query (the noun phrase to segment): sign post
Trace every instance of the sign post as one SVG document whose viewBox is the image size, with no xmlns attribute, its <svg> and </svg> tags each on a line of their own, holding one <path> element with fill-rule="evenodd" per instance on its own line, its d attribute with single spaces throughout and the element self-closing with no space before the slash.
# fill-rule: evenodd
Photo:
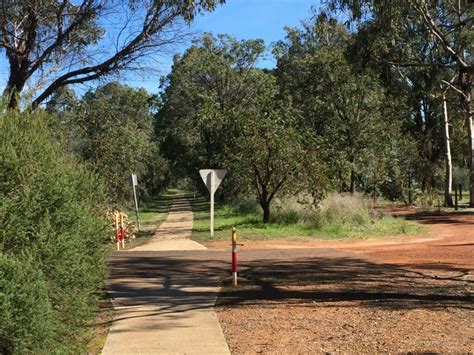
<svg viewBox="0 0 474 355">
<path fill-rule="evenodd" d="M 214 169 L 201 169 L 199 171 L 200 175 L 208 190 L 210 194 L 210 229 L 211 237 L 215 236 L 214 235 L 214 194 L 217 189 L 224 178 L 228 170 Z"/>
<path fill-rule="evenodd" d="M 132 186 L 133 190 L 135 207 L 137 224 L 137 230 L 140 231 L 139 213 L 138 210 L 138 202 L 136 192 L 137 180 L 137 176 L 136 174 L 132 174 L 129 178 L 129 184 Z"/>
</svg>

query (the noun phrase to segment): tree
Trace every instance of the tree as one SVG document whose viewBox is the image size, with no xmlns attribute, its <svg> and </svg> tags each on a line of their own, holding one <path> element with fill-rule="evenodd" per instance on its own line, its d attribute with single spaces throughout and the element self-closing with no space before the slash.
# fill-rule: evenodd
<svg viewBox="0 0 474 355">
<path fill-rule="evenodd" d="M 364 180 L 372 180 L 371 189 L 381 180 L 380 175 L 384 170 L 385 163 L 384 154 L 390 146 L 390 132 L 398 127 L 394 123 L 383 118 L 383 114 L 389 112 L 384 91 L 375 75 L 369 71 L 352 66 L 348 58 L 348 51 L 353 36 L 336 20 L 320 15 L 313 22 L 304 23 L 303 30 L 287 29 L 287 39 L 278 44 L 275 51 L 278 59 L 277 72 L 283 95 L 292 97 L 295 108 L 300 111 L 300 129 L 310 130 L 319 143 L 314 150 L 313 139 L 307 149 L 315 155 L 323 155 L 323 161 L 328 162 L 326 172 L 330 180 L 336 180 L 339 191 L 355 191 L 357 179 L 361 187 Z"/>
<path fill-rule="evenodd" d="M 39 91 L 33 101 L 33 106 L 37 106 L 58 89 L 63 86 L 86 82 L 119 72 L 125 69 L 135 69 L 144 64 L 144 58 L 164 50 L 166 46 L 182 40 L 185 33 L 178 25 L 182 22 L 190 22 L 198 12 L 211 11 L 225 0 L 200 0 L 196 1 L 178 0 L 125 0 L 116 2 L 111 0 L 83 0 L 79 1 L 65 0 L 13 0 L 0 2 L 0 51 L 5 55 L 9 65 L 9 77 L 3 94 L 10 95 L 9 108 L 18 109 L 18 95 L 24 91 L 28 82 Z M 104 26 L 107 22 L 121 24 L 118 28 Z M 110 44 L 105 43 L 107 35 L 113 37 Z M 32 83 L 34 76 L 39 74 L 40 78 L 36 83 Z"/>
<path fill-rule="evenodd" d="M 132 173 L 143 176 L 151 171 L 152 157 L 156 160 L 160 157 L 156 145 L 152 141 L 152 118 L 150 110 L 150 97 L 144 89 L 135 89 L 115 83 L 110 83 L 92 92 L 88 92 L 70 114 L 70 119 L 66 127 L 76 133 L 71 138 L 75 141 L 70 143 L 80 155 L 105 181 L 109 194 L 115 202 L 121 202 L 130 195 L 127 185 L 127 178 Z"/>
<path fill-rule="evenodd" d="M 300 172 L 305 155 L 302 149 L 302 135 L 296 130 L 290 102 L 278 98 L 279 89 L 272 74 L 253 67 L 265 49 L 262 41 L 258 40 L 238 41 L 229 36 L 222 35 L 217 37 L 207 35 L 181 57 L 177 57 L 171 73 L 164 82 L 163 106 L 158 115 L 158 122 L 168 128 L 162 148 L 168 158 L 183 165 L 179 170 L 184 173 L 196 175 L 198 169 L 206 167 L 222 167 L 230 170 L 229 177 L 235 187 L 234 192 L 248 190 L 250 186 L 263 210 L 263 220 L 266 224 L 270 218 L 270 205 L 276 195 L 285 191 L 292 190 L 293 177 Z"/>
<path fill-rule="evenodd" d="M 443 83 L 447 84 L 459 94 L 460 107 L 463 114 L 468 134 L 468 163 L 470 170 L 470 206 L 474 208 L 474 128 L 472 104 L 472 87 L 474 72 L 474 59 L 473 55 L 474 37 L 474 5 L 471 1 L 463 0 L 455 2 L 447 1 L 431 1 L 419 0 L 399 1 L 377 0 L 332 0 L 331 4 L 333 9 L 350 9 L 353 18 L 365 26 L 369 24 L 377 28 L 381 37 L 386 39 L 387 33 L 390 37 L 388 43 L 392 47 L 399 48 L 408 43 L 405 53 L 412 53 L 409 57 L 378 58 L 379 61 L 385 62 L 389 61 L 393 64 L 400 67 L 441 67 L 446 69 L 455 70 L 458 78 L 456 86 L 443 79 Z M 444 59 L 433 62 L 425 61 L 429 53 L 444 52 Z M 413 47 L 414 39 L 417 46 Z"/>
</svg>

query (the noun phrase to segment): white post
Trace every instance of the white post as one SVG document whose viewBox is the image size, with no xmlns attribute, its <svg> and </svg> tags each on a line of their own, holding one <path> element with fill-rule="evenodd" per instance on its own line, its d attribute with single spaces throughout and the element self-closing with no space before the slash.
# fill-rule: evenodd
<svg viewBox="0 0 474 355">
<path fill-rule="evenodd" d="M 138 209 L 138 204 L 136 192 L 136 186 L 137 185 L 133 184 L 133 188 L 134 198 L 136 214 L 137 226 L 138 233 L 140 230 L 139 214 Z"/>
<path fill-rule="evenodd" d="M 211 176 L 210 181 L 210 227 L 211 237 L 215 236 L 214 235 L 214 189 L 214 172 L 210 172 Z"/>
</svg>

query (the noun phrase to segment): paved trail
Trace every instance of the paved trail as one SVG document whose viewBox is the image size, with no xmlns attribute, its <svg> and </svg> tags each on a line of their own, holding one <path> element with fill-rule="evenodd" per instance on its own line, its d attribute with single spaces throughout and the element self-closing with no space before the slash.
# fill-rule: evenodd
<svg viewBox="0 0 474 355">
<path fill-rule="evenodd" d="M 207 248 L 189 238 L 191 238 L 193 224 L 193 214 L 188 200 L 179 195 L 175 197 L 175 198 L 168 217 L 148 243 L 144 244 L 131 250 L 135 251 L 157 251 L 180 250 L 203 250 Z"/>
<path fill-rule="evenodd" d="M 229 350 L 214 310 L 214 305 L 218 291 L 218 282 L 210 278 L 200 277 L 190 270 L 186 270 L 184 265 L 159 263 L 163 251 L 171 251 L 178 256 L 193 250 L 200 254 L 205 251 L 205 247 L 189 239 L 191 235 L 193 215 L 188 201 L 177 195 L 167 219 L 150 242 L 131 251 L 114 256 L 110 263 L 111 268 L 108 287 L 116 313 L 103 350 L 105 354 L 229 354 Z M 153 257 L 146 257 L 152 251 Z M 134 260 L 127 264 L 126 260 Z"/>
</svg>

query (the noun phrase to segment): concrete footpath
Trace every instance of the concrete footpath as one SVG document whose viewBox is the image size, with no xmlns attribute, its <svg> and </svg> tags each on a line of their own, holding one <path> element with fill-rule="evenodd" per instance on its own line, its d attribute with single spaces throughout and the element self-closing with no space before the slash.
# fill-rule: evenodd
<svg viewBox="0 0 474 355">
<path fill-rule="evenodd" d="M 206 253 L 205 247 L 189 239 L 191 235 L 193 217 L 189 202 L 178 195 L 171 208 L 169 216 L 149 242 L 128 252 L 118 253 L 110 260 L 110 276 L 108 280 L 108 287 L 116 313 L 103 350 L 103 354 L 226 354 L 230 353 L 221 328 L 214 311 L 214 304 L 217 296 L 219 283 L 217 279 L 200 273 L 198 269 L 189 269 L 179 261 L 180 256 L 189 252 Z M 160 254 L 172 252 L 177 258 L 175 263 L 160 263 Z M 133 260 L 132 264 L 126 260 Z"/>
</svg>

